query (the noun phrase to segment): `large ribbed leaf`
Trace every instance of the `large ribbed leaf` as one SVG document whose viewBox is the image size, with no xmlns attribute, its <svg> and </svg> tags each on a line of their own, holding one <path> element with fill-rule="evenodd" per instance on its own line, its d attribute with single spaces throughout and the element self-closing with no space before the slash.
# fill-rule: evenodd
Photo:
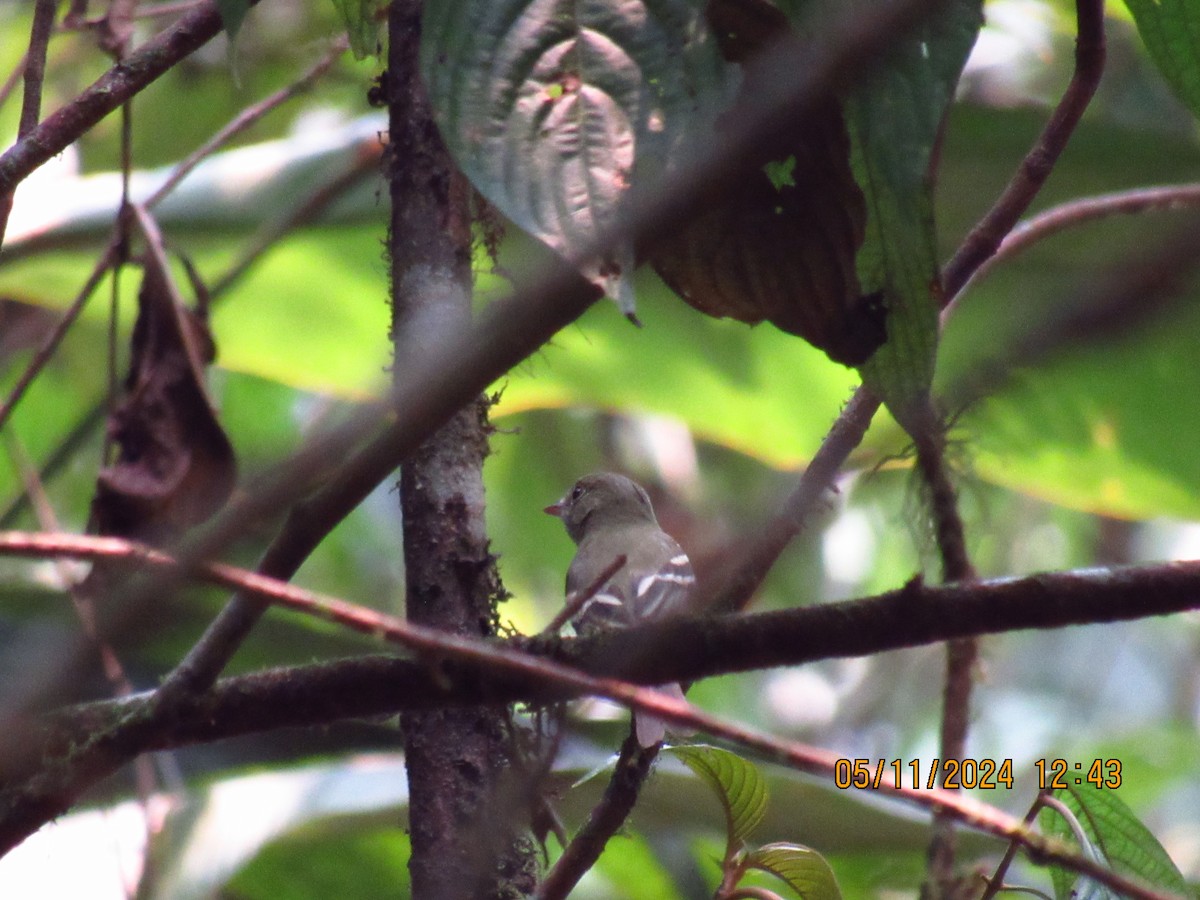
<svg viewBox="0 0 1200 900">
<path fill-rule="evenodd" d="M 693 136 L 709 132 L 726 71 L 703 21 L 703 4 L 697 0 L 435 0 L 426 6 L 421 63 L 441 131 L 460 166 L 478 189 L 508 217 L 570 259 L 614 224 L 617 204 L 635 179 L 664 166 L 671 153 Z M 631 313 L 634 254 L 631 244 L 584 269 Z"/>
<path fill-rule="evenodd" d="M 887 309 L 887 341 L 861 369 L 865 382 L 884 399 L 894 417 L 911 428 L 911 410 L 918 409 L 932 382 L 936 358 L 940 292 L 929 166 L 940 123 L 983 19 L 981 0 L 954 0 L 911 35 L 893 44 L 889 57 L 847 100 L 846 113 L 853 144 L 853 166 L 867 203 L 867 234 L 856 264 L 863 293 L 882 292 Z"/>
<path fill-rule="evenodd" d="M 735 318 L 751 324 L 766 320 L 824 350 L 833 360 L 848 365 L 861 365 L 885 339 L 884 310 L 878 295 L 863 297 L 856 271 L 856 255 L 864 239 L 866 212 L 863 195 L 851 172 L 849 138 L 839 102 L 830 94 L 780 125 L 772 139 L 759 145 L 754 164 L 712 191 L 685 226 L 659 238 L 649 250 L 650 261 L 663 280 L 689 304 L 710 316 Z M 764 0 L 708 0 L 706 15 L 725 59 L 744 70 L 737 101 L 745 106 L 770 91 L 775 76 L 755 64 L 763 50 L 792 30 L 785 13 Z"/>
</svg>

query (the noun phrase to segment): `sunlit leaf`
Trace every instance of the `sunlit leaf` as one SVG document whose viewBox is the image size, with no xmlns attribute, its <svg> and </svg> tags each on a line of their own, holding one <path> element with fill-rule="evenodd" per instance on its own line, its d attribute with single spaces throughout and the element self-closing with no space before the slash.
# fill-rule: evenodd
<svg viewBox="0 0 1200 900">
<path fill-rule="evenodd" d="M 735 846 L 743 843 L 765 815 L 768 800 L 766 784 L 757 768 L 750 762 L 728 751 L 710 746 L 695 745 L 670 748 L 670 752 L 676 755 L 711 787 L 717 795 L 725 815 L 729 843 Z"/>
<path fill-rule="evenodd" d="M 798 893 L 803 900 L 839 900 L 842 896 L 831 868 L 826 860 L 814 850 L 797 844 L 778 842 L 765 845 L 747 855 L 746 866 L 769 872 L 777 876 Z"/>
</svg>

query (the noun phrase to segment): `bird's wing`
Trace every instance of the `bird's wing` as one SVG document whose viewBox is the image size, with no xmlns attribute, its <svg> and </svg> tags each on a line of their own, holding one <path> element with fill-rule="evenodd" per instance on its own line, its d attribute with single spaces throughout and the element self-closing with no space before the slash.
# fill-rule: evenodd
<svg viewBox="0 0 1200 900">
<path fill-rule="evenodd" d="M 666 535 L 662 535 L 662 545 L 661 562 L 655 571 L 638 577 L 632 586 L 634 595 L 634 606 L 637 618 L 644 620 L 664 618 L 679 614 L 686 609 L 689 595 L 695 584 L 695 576 L 690 560 L 677 543 Z"/>
</svg>

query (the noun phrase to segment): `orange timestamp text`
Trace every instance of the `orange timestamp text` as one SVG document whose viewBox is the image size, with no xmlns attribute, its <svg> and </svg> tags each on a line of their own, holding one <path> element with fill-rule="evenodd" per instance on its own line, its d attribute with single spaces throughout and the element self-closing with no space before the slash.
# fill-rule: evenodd
<svg viewBox="0 0 1200 900">
<path fill-rule="evenodd" d="M 899 789 L 906 786 L 914 788 L 977 789 L 983 790 L 1012 789 L 1014 785 L 1014 767 L 1011 759 L 942 759 L 880 760 L 842 758 L 835 761 L 834 782 L 838 789 Z M 1119 759 L 1095 759 L 1087 763 L 1070 763 L 1063 759 L 1041 759 L 1034 762 L 1039 790 L 1063 790 L 1070 785 L 1081 786 L 1090 785 L 1099 789 L 1116 789 L 1122 784 L 1122 767 Z"/>
<path fill-rule="evenodd" d="M 906 784 L 916 789 L 939 787 L 950 789 L 987 789 L 1012 788 L 1014 781 L 1012 759 L 946 759 L 934 758 L 930 761 L 915 759 L 905 761 L 898 759 L 891 760 L 845 759 L 836 760 L 834 770 L 834 783 L 839 789 L 858 788 L 886 788 L 899 789 Z"/>
<path fill-rule="evenodd" d="M 1069 763 L 1066 759 L 1035 760 L 1034 765 L 1038 773 L 1039 790 L 1066 790 L 1070 785 L 1081 786 L 1090 785 L 1099 789 L 1118 789 L 1122 783 L 1122 767 L 1120 759 L 1094 759 L 1085 765 L 1081 762 Z"/>
</svg>

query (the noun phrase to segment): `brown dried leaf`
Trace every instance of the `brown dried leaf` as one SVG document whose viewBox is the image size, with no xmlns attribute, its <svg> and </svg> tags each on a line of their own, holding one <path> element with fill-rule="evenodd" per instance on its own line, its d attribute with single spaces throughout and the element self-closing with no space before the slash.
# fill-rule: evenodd
<svg viewBox="0 0 1200 900">
<path fill-rule="evenodd" d="M 205 324 L 181 304 L 161 252 L 151 251 L 147 261 L 139 297 L 139 312 L 132 339 L 132 359 L 124 396 L 109 421 L 109 433 L 120 448 L 116 460 L 99 474 L 94 510 L 99 532 L 161 543 L 210 517 L 222 507 L 232 491 L 237 473 L 233 450 L 216 417 L 203 385 L 204 367 L 215 358 L 215 348 Z"/>
<path fill-rule="evenodd" d="M 713 317 L 731 317 L 751 324 L 766 320 L 824 350 L 835 362 L 859 366 L 886 340 L 886 310 L 879 295 L 862 296 L 855 267 L 855 256 L 864 239 L 866 215 L 864 198 L 851 172 L 849 139 L 839 103 L 830 96 L 801 119 L 780 128 L 749 169 L 712 193 L 687 226 L 653 244 L 648 259 L 663 280 L 693 307 Z M 789 25 L 783 13 L 763 0 L 710 0 L 706 12 L 724 58 L 746 67 L 736 104 L 750 104 L 761 90 L 763 78 L 752 61 L 761 49 L 788 32 Z"/>
</svg>

